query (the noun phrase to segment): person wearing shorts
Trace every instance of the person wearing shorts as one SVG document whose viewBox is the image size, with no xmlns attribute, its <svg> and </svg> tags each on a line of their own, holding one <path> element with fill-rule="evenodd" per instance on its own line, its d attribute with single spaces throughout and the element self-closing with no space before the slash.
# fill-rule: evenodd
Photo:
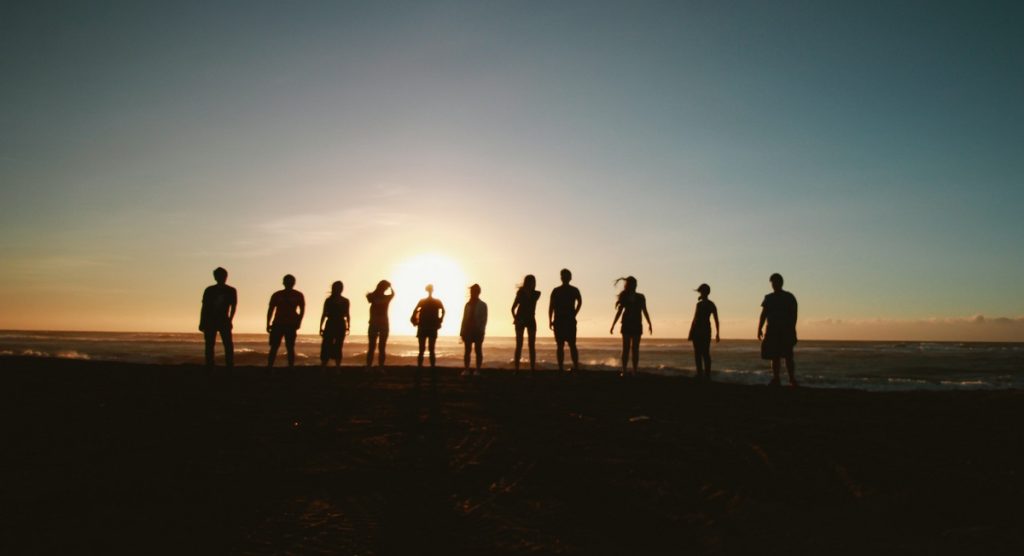
<svg viewBox="0 0 1024 556">
<path fill-rule="evenodd" d="M 559 371 L 564 371 L 564 347 L 568 344 L 573 365 L 571 371 L 580 371 L 579 358 L 576 342 L 577 330 L 577 316 L 582 306 L 582 299 L 579 289 L 570 285 L 572 274 L 568 269 L 562 269 L 560 275 L 562 284 L 553 290 L 550 297 L 548 313 L 549 321 L 549 327 L 554 333 L 556 344 L 556 352 Z"/>
<path fill-rule="evenodd" d="M 797 301 L 794 295 L 782 289 L 784 279 L 778 272 L 769 276 L 773 292 L 765 296 L 759 321 L 758 332 L 758 339 L 762 341 L 761 348 L 761 359 L 771 360 L 773 377 L 769 385 L 776 386 L 780 385 L 780 374 L 781 360 L 785 360 L 790 386 L 794 388 L 798 386 L 795 376 L 794 348 L 797 342 L 796 328 L 798 307 Z"/>
<path fill-rule="evenodd" d="M 271 297 L 267 313 L 266 319 L 270 350 L 268 356 L 268 367 L 273 367 L 282 338 L 286 345 L 288 367 L 294 367 L 295 355 L 295 344 L 297 332 L 301 325 L 305 309 L 304 297 L 302 293 L 294 289 L 295 277 L 289 274 L 283 277 L 284 289 L 275 292 Z"/>
</svg>

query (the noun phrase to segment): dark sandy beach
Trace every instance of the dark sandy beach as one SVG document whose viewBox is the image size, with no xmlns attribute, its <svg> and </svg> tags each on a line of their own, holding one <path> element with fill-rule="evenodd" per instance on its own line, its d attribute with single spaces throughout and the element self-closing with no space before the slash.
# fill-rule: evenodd
<svg viewBox="0 0 1024 556">
<path fill-rule="evenodd" d="M 237 368 L 231 376 L 190 366 L 151 366 L 29 358 L 2 358 L 3 553 L 262 554 L 545 554 L 1020 553 L 1024 548 L 1024 478 L 1020 471 L 1024 449 L 1024 391 L 883 393 L 697 384 L 688 379 L 644 376 L 627 382 L 609 374 L 516 376 L 493 370 L 469 381 L 444 368 L 436 389 L 413 389 L 413 369 L 389 368 L 383 373 L 347 368 L 322 374 L 315 368 L 299 368 L 295 376 L 252 368 Z"/>
</svg>

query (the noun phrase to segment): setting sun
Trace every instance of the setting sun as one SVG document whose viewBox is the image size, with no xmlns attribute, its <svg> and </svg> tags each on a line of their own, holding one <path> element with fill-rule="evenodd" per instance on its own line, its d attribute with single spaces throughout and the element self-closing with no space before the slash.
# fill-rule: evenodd
<svg viewBox="0 0 1024 556">
<path fill-rule="evenodd" d="M 408 320 L 418 300 L 426 296 L 424 288 L 428 284 L 434 284 L 434 297 L 440 299 L 448 312 L 444 325 L 439 332 L 442 335 L 454 335 L 458 333 L 457 319 L 461 316 L 461 307 L 467 296 L 467 289 L 470 284 L 464 272 L 458 263 L 446 256 L 434 253 L 415 255 L 399 263 L 394 268 L 390 279 L 396 295 L 392 308 L 391 325 L 394 332 L 412 334 L 416 331 Z"/>
</svg>

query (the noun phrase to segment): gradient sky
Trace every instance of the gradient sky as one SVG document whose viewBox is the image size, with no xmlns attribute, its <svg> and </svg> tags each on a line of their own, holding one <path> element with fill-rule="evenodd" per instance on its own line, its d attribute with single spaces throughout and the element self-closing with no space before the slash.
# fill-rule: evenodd
<svg viewBox="0 0 1024 556">
<path fill-rule="evenodd" d="M 780 271 L 801 303 L 801 334 L 806 338 L 1024 340 L 1024 25 L 1024 4 L 1017 2 L 335 2 L 131 2 L 4 2 L 0 7 L 0 280 L 0 328 L 185 331 L 197 325 L 199 299 L 214 267 L 223 265 L 241 296 L 236 330 L 259 332 L 269 296 L 287 271 L 296 275 L 315 316 L 332 280 L 344 279 L 359 333 L 367 316 L 362 294 L 417 254 L 432 253 L 454 260 L 491 305 L 491 335 L 511 334 L 508 308 L 522 275 L 533 272 L 545 292 L 557 284 L 558 269 L 570 267 L 584 296 L 581 334 L 607 335 L 618 276 L 636 275 L 660 337 L 685 336 L 698 283 L 711 283 L 726 337 L 751 338 L 769 274 Z M 445 300 L 457 321 L 464 298 Z M 399 291 L 410 304 L 422 292 Z M 405 325 L 399 306 L 391 321 Z"/>
</svg>

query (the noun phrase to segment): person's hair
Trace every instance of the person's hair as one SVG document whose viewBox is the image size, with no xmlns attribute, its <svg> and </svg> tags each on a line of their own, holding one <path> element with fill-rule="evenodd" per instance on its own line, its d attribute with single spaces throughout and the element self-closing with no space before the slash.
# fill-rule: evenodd
<svg viewBox="0 0 1024 556">
<path fill-rule="evenodd" d="M 784 281 L 782 275 L 778 273 L 774 273 L 769 277 L 770 282 L 774 284 L 776 281 L 781 287 L 781 284 L 782 286 Z"/>
<path fill-rule="evenodd" d="M 560 272 L 560 277 L 563 282 L 567 282 L 571 281 L 572 277 L 572 273 L 569 269 L 563 268 Z"/>
<path fill-rule="evenodd" d="M 332 282 L 331 291 L 331 296 L 340 296 L 342 292 L 344 287 L 343 282 L 339 281 Z"/>
<path fill-rule="evenodd" d="M 622 277 L 616 279 L 615 284 L 616 286 L 620 281 L 625 283 L 623 289 L 618 295 L 615 306 L 617 308 L 623 306 L 626 298 L 630 295 L 636 293 L 637 286 L 637 282 L 636 278 L 632 276 Z"/>
<path fill-rule="evenodd" d="M 471 297 L 475 296 L 479 296 L 481 292 L 481 288 L 479 284 L 472 284 L 474 285 L 470 286 L 469 290 Z"/>
<path fill-rule="evenodd" d="M 517 293 L 523 293 L 527 291 L 532 291 L 536 290 L 536 279 L 534 275 L 529 274 L 524 277 L 522 283 L 518 287 Z"/>
<path fill-rule="evenodd" d="M 375 297 L 383 295 L 386 290 L 392 286 L 388 280 L 380 280 L 373 291 L 367 293 L 366 296 L 367 300 L 372 303 Z"/>
<path fill-rule="evenodd" d="M 217 282 L 221 282 L 226 281 L 228 274 L 227 270 L 222 267 L 217 267 L 213 272 L 213 276 Z"/>
<path fill-rule="evenodd" d="M 294 276 L 290 274 L 286 274 L 283 279 L 283 283 L 287 286 L 289 285 L 294 287 L 296 280 Z"/>
</svg>

